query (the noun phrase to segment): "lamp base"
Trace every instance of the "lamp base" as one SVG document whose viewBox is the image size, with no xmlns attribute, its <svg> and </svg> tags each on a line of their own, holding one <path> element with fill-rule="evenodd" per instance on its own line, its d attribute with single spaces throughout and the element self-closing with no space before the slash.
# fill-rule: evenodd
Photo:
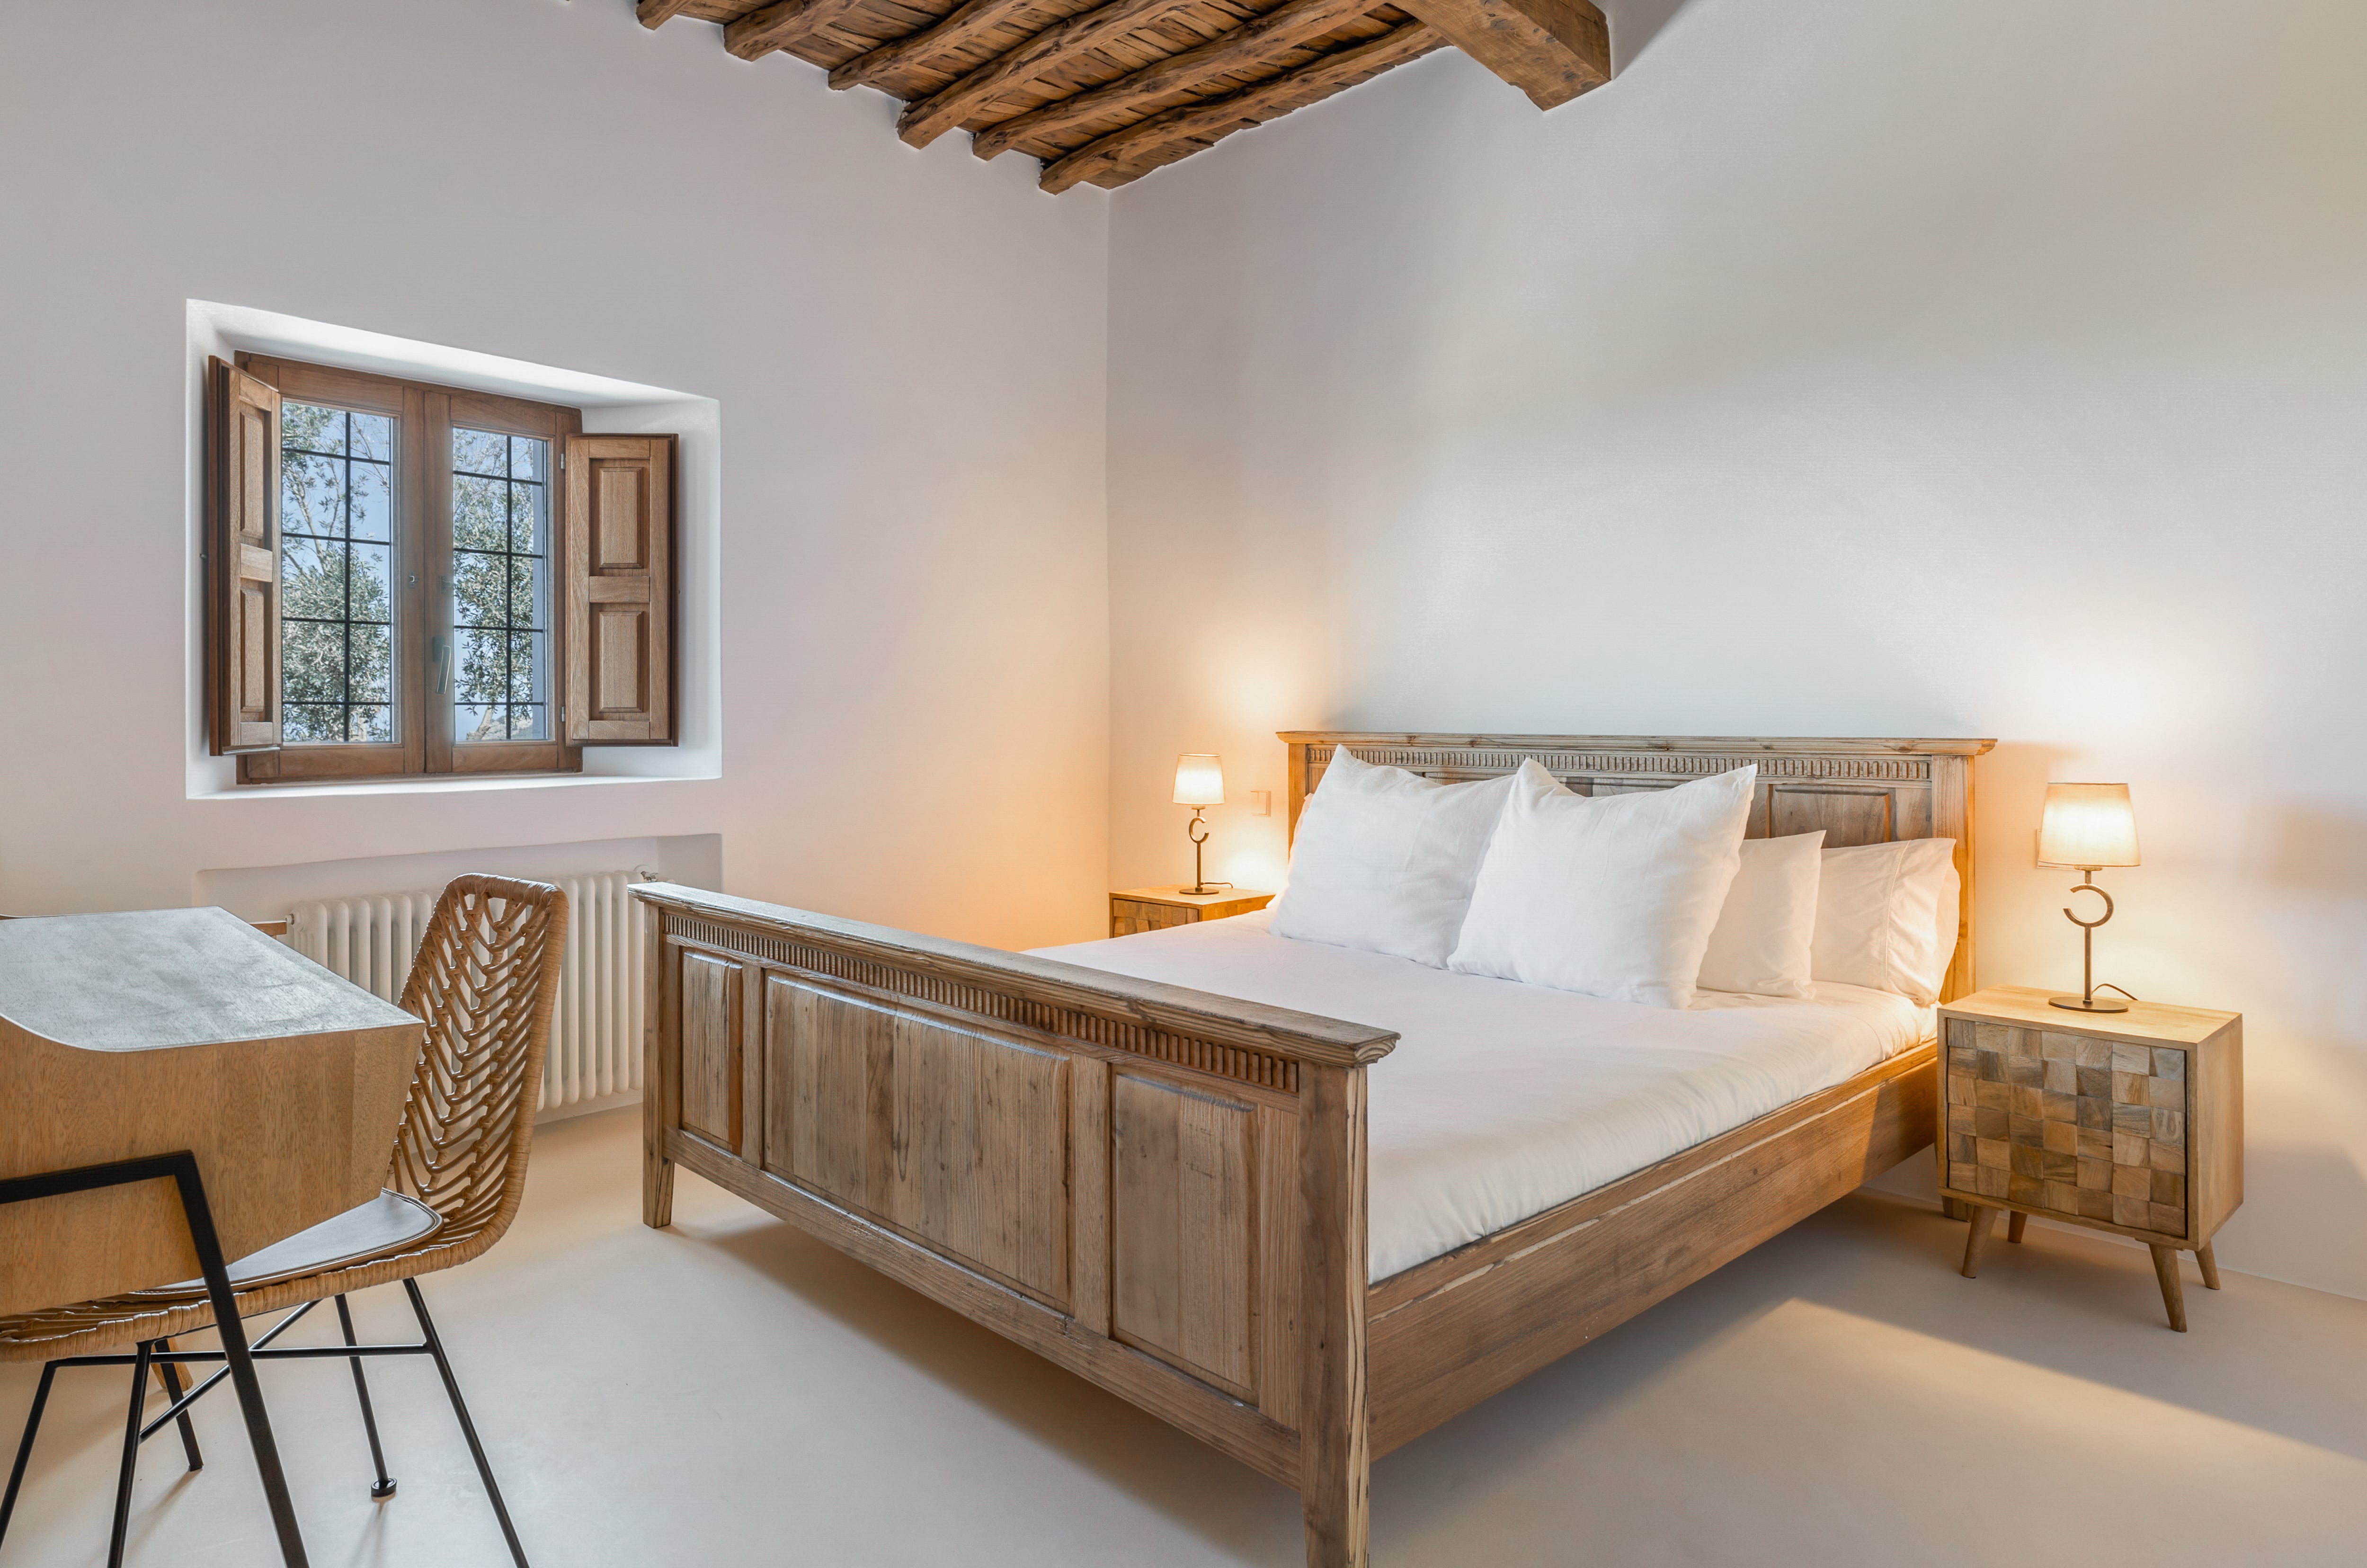
<svg viewBox="0 0 2367 1568">
<path fill-rule="evenodd" d="M 1207 896 L 1228 892 L 1233 891 L 1233 883 L 1221 883 L 1219 884 L 1202 884 L 1181 887 L 1176 891 L 1183 894 L 1195 896 Z"/>
<path fill-rule="evenodd" d="M 2054 1006 L 2074 1011 L 2100 1014 L 2116 1014 L 2128 1012 L 2127 1002 L 2101 997 L 2087 997 L 2077 994 L 2051 996 L 2048 1003 Z"/>
</svg>

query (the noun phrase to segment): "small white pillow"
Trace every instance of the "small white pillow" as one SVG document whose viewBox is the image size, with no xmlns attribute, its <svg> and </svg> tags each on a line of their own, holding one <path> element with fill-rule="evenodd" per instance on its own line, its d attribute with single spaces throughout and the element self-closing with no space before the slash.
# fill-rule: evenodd
<svg viewBox="0 0 2367 1568">
<path fill-rule="evenodd" d="M 1814 979 L 1893 991 L 1923 1006 L 1936 1001 L 1954 949 L 1961 884 L 1954 866 L 1954 840 L 1924 838 L 1823 851 L 1811 960 Z"/>
<path fill-rule="evenodd" d="M 1275 903 L 1270 929 L 1278 936 L 1368 950 L 1442 967 L 1454 947 L 1491 832 L 1512 788 L 1512 778 L 1445 785 L 1393 767 L 1367 765 L 1342 747 L 1335 753 L 1298 823 L 1285 890 Z"/>
<path fill-rule="evenodd" d="M 1532 759 L 1523 764 L 1492 836 L 1449 969 L 1673 1009 L 1689 1006 L 1709 937 L 1738 864 L 1738 850 L 1753 791 L 1755 767 L 1669 789 L 1597 797 L 1575 796 Z"/>
<path fill-rule="evenodd" d="M 1744 839 L 1739 847 L 1739 864 L 1704 953 L 1696 983 L 1702 989 L 1795 998 L 1811 995 L 1812 960 L 1824 832 L 1768 839 Z"/>
</svg>

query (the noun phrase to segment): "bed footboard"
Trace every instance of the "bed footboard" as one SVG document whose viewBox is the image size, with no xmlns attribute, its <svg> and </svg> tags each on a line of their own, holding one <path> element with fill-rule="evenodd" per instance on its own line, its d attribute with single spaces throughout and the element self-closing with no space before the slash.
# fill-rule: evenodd
<svg viewBox="0 0 2367 1568">
<path fill-rule="evenodd" d="M 674 1169 L 679 1164 L 1303 1493 L 1310 1565 L 1336 1568 L 1365 1562 L 1367 1425 L 1365 1070 L 1396 1043 L 1384 1030 L 680 887 L 648 883 L 633 890 L 647 906 L 644 1220 L 670 1223 Z"/>
</svg>

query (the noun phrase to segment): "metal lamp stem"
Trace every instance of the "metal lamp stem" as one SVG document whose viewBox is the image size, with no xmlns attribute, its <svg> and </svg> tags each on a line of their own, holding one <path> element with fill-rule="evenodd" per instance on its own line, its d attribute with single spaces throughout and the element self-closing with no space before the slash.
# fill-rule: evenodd
<svg viewBox="0 0 2367 1568">
<path fill-rule="evenodd" d="M 2095 921 L 2081 920 L 2068 906 L 2063 910 L 2067 919 L 2083 929 L 2083 993 L 2078 996 L 2056 996 L 2049 999 L 2052 1006 L 2067 1009 L 2094 1013 L 2126 1012 L 2126 1003 L 2109 999 L 2100 1001 L 2096 998 L 2092 961 L 2093 930 L 2112 919 L 2115 908 L 2110 894 L 2091 881 L 2100 867 L 2078 867 L 2084 880 L 2071 890 L 2073 893 L 2094 891 L 2103 901 L 2103 912 Z"/>
</svg>

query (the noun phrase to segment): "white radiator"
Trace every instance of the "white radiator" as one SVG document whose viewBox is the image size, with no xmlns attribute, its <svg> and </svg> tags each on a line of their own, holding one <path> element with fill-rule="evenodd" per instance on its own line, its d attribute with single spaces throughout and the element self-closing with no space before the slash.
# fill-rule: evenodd
<svg viewBox="0 0 2367 1568">
<path fill-rule="evenodd" d="M 555 879 L 569 899 L 570 916 L 538 1108 L 545 1112 L 586 1107 L 639 1090 L 641 1081 L 642 952 L 639 904 L 627 891 L 635 874 L 613 871 Z M 388 1001 L 398 1001 L 440 889 L 300 903 L 290 913 L 287 944 Z"/>
</svg>

